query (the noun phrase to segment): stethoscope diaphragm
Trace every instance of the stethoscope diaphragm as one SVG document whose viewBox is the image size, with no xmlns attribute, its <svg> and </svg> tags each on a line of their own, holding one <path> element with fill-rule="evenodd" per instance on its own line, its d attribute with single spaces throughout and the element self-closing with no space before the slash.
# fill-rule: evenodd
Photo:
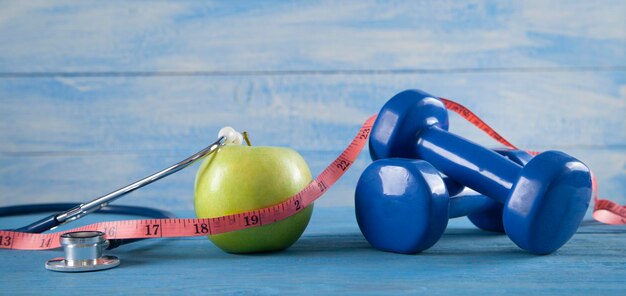
<svg viewBox="0 0 626 296">
<path fill-rule="evenodd" d="M 63 272 L 82 272 L 103 270 L 113 268 L 120 264 L 120 260 L 114 256 L 102 255 L 102 251 L 108 247 L 109 243 L 105 238 L 103 232 L 97 231 L 78 231 L 76 232 L 69 232 L 60 236 L 60 241 L 65 253 L 65 258 L 56 258 L 49 260 L 45 263 L 45 268 L 49 270 Z"/>
</svg>

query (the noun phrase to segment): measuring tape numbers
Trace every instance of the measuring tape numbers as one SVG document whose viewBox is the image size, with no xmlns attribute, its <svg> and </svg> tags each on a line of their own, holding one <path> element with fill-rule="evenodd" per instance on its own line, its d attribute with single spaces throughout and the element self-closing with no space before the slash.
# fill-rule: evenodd
<svg viewBox="0 0 626 296">
<path fill-rule="evenodd" d="M 105 233 L 107 239 L 156 238 L 202 236 L 211 235 L 266 225 L 285 219 L 297 213 L 311 204 L 325 193 L 345 172 L 353 163 L 366 143 L 376 117 L 372 115 L 362 126 L 358 133 L 349 145 L 327 168 L 302 190 L 293 196 L 282 202 L 273 206 L 240 213 L 212 218 L 185 218 L 130 220 L 95 223 L 66 231 L 42 234 L 7 231 L 0 231 L 0 248 L 5 249 L 30 250 L 46 250 L 60 247 L 59 237 L 62 233 L 78 231 L 100 231 Z"/>
<path fill-rule="evenodd" d="M 78 231 L 100 231 L 105 233 L 107 239 L 156 238 L 203 236 L 212 235 L 270 224 L 287 218 L 297 213 L 311 204 L 325 193 L 345 172 L 353 163 L 366 143 L 376 118 L 374 114 L 362 125 L 358 133 L 349 145 L 327 168 L 302 190 L 295 195 L 276 205 L 260 209 L 224 216 L 212 218 L 185 218 L 130 220 L 95 223 L 66 231 L 42 234 L 28 233 L 0 230 L 0 249 L 33 250 L 42 250 L 60 248 L 59 236 L 63 233 Z M 593 177 L 594 207 L 593 217 L 600 222 L 608 224 L 626 224 L 626 207 L 605 199 L 599 199 L 597 195 L 597 184 Z M 463 105 L 447 99 L 441 98 L 447 109 L 456 113 L 500 143 L 512 149 L 518 149 L 476 115 Z M 535 155 L 539 152 L 529 151 L 530 154 Z"/>
</svg>

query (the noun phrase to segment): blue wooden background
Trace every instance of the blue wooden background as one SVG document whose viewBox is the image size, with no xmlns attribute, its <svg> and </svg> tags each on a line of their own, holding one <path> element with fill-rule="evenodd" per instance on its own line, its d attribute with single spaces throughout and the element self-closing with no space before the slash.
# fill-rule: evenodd
<svg viewBox="0 0 626 296">
<path fill-rule="evenodd" d="M 344 148 L 367 116 L 376 112 L 389 97 L 407 88 L 417 88 L 464 103 L 518 146 L 536 150 L 555 149 L 566 151 L 587 163 L 598 176 L 600 195 L 626 204 L 626 1 L 423 1 L 223 1 L 219 2 L 173 1 L 128 2 L 124 1 L 1 1 L 0 9 L 0 206 L 55 201 L 84 201 L 106 193 L 188 156 L 213 141 L 219 128 L 227 124 L 249 132 L 254 145 L 292 146 L 306 158 L 315 176 Z M 120 203 L 150 205 L 177 211 L 193 210 L 193 182 L 196 166 L 124 198 Z M 360 173 L 370 161 L 365 152 L 343 180 L 318 202 L 318 207 L 353 206 L 353 187 Z M 486 145 L 498 145 L 453 114 L 450 129 Z"/>
<path fill-rule="evenodd" d="M 254 145 L 289 146 L 302 153 L 316 176 L 348 143 L 362 122 L 390 97 L 406 88 L 418 88 L 465 104 L 518 146 L 534 150 L 559 149 L 586 161 L 598 178 L 600 195 L 626 205 L 626 1 L 431 1 L 54 1 L 0 1 L 0 206 L 39 202 L 87 201 L 178 161 L 211 143 L 224 124 L 248 131 Z M 122 259 L 122 266 L 110 271 L 82 274 L 60 274 L 43 270 L 45 260 L 62 255 L 59 250 L 37 252 L 1 251 L 0 293 L 16 294 L 43 291 L 54 294 L 96 293 L 185 294 L 345 294 L 391 294 L 408 293 L 489 295 L 502 293 L 568 295 L 583 294 L 623 295 L 626 260 L 624 249 L 624 227 L 602 226 L 587 220 L 569 243 L 552 256 L 534 256 L 522 251 L 505 237 L 479 231 L 462 219 L 455 219 L 440 242 L 428 251 L 412 257 L 373 250 L 358 231 L 352 208 L 354 187 L 362 170 L 371 162 L 365 150 L 352 168 L 318 203 L 307 232 L 295 245 L 284 252 L 241 257 L 222 252 L 202 237 L 143 241 L 111 252 Z M 118 204 L 149 205 L 174 211 L 181 216 L 192 216 L 195 166 L 121 199 Z M 498 145 L 452 113 L 451 130 L 490 147 Z M 0 229 L 18 227 L 35 217 L 1 218 Z M 123 217 L 93 215 L 76 224 Z"/>
</svg>

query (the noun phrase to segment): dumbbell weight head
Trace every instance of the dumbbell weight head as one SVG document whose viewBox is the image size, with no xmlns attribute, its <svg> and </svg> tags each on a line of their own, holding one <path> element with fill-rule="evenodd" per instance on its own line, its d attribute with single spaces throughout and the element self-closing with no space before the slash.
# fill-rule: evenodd
<svg viewBox="0 0 626 296">
<path fill-rule="evenodd" d="M 432 125 L 448 130 L 449 125 L 447 109 L 441 100 L 420 90 L 405 90 L 392 97 L 383 107 L 379 113 L 370 136 L 369 149 L 372 160 L 384 158 L 416 158 L 414 146 L 420 131 Z M 522 166 L 529 162 L 532 156 L 526 152 L 521 150 L 501 148 L 494 151 Z"/>
<path fill-rule="evenodd" d="M 553 151 L 545 152 L 535 157 L 525 166 L 521 166 L 479 145 L 447 131 L 447 115 L 444 104 L 437 98 L 421 91 L 409 90 L 400 93 L 389 100 L 382 108 L 372 130 L 370 141 L 370 153 L 373 159 L 396 157 L 406 157 L 424 159 L 446 175 L 463 184 L 504 204 L 504 223 L 506 232 L 517 245 L 533 253 L 540 254 L 551 253 L 559 248 L 573 236 L 586 212 L 591 196 L 591 179 L 589 170 L 583 163 L 563 153 Z"/>
<path fill-rule="evenodd" d="M 535 254 L 548 254 L 554 252 L 569 240 L 576 232 L 588 208 L 592 192 L 590 171 L 583 163 L 568 155 L 557 151 L 546 151 L 536 156 L 524 166 L 506 201 L 503 219 L 506 233 L 518 246 Z"/>
<path fill-rule="evenodd" d="M 440 100 L 429 95 L 419 90 L 406 90 L 396 95 L 386 103 L 379 113 L 375 122 L 370 136 L 369 147 L 370 155 L 373 160 L 396 157 L 401 158 L 417 158 L 414 147 L 417 136 L 422 129 L 434 125 L 446 130 L 448 129 L 448 114 L 444 104 Z M 421 97 L 422 99 L 416 101 L 414 97 Z"/>
<path fill-rule="evenodd" d="M 443 234 L 447 226 L 449 217 L 461 216 L 478 209 L 485 222 L 484 228 L 502 231 L 502 205 L 484 196 L 473 196 L 469 197 L 461 196 L 450 199 L 444 181 L 434 167 L 425 161 L 395 158 L 378 160 L 368 166 L 359 179 L 355 194 L 355 209 L 357 221 L 362 233 L 371 245 L 381 250 L 399 253 L 415 253 L 428 249 L 438 241 Z M 453 201 L 457 207 L 451 207 Z M 487 220 L 491 220 L 493 224 L 488 224 Z"/>
<path fill-rule="evenodd" d="M 381 250 L 399 253 L 414 253 L 427 249 L 435 244 L 446 228 L 448 221 L 448 206 L 449 196 L 444 183 L 437 170 L 426 162 L 418 160 L 398 159 L 385 159 L 371 163 L 361 175 L 356 188 L 355 197 L 355 206 L 357 222 L 362 232 L 371 245 Z"/>
<path fill-rule="evenodd" d="M 505 233 L 505 230 L 503 222 L 503 205 L 496 201 L 489 199 L 485 197 L 486 200 L 484 201 L 485 205 L 483 210 L 472 213 L 467 216 L 471 223 L 482 230 L 501 233 Z"/>
</svg>

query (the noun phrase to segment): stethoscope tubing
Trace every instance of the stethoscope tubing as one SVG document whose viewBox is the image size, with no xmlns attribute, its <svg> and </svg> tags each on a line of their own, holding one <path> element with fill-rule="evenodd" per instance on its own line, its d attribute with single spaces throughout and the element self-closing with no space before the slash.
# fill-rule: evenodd
<svg viewBox="0 0 626 296">
<path fill-rule="evenodd" d="M 63 224 L 70 222 L 96 211 L 107 213 L 139 215 L 155 218 L 171 218 L 176 216 L 171 213 L 155 209 L 142 207 L 122 206 L 110 206 L 109 203 L 131 192 L 179 171 L 200 159 L 212 153 L 225 143 L 226 137 L 220 136 L 217 140 L 205 148 L 181 161 L 164 169 L 100 197 L 86 203 L 78 204 L 66 203 L 44 204 L 35 204 L 11 206 L 0 208 L 0 216 L 8 216 L 29 214 L 45 212 L 59 212 L 20 228 L 13 230 L 15 231 L 31 233 L 40 233 L 46 231 Z"/>
</svg>

